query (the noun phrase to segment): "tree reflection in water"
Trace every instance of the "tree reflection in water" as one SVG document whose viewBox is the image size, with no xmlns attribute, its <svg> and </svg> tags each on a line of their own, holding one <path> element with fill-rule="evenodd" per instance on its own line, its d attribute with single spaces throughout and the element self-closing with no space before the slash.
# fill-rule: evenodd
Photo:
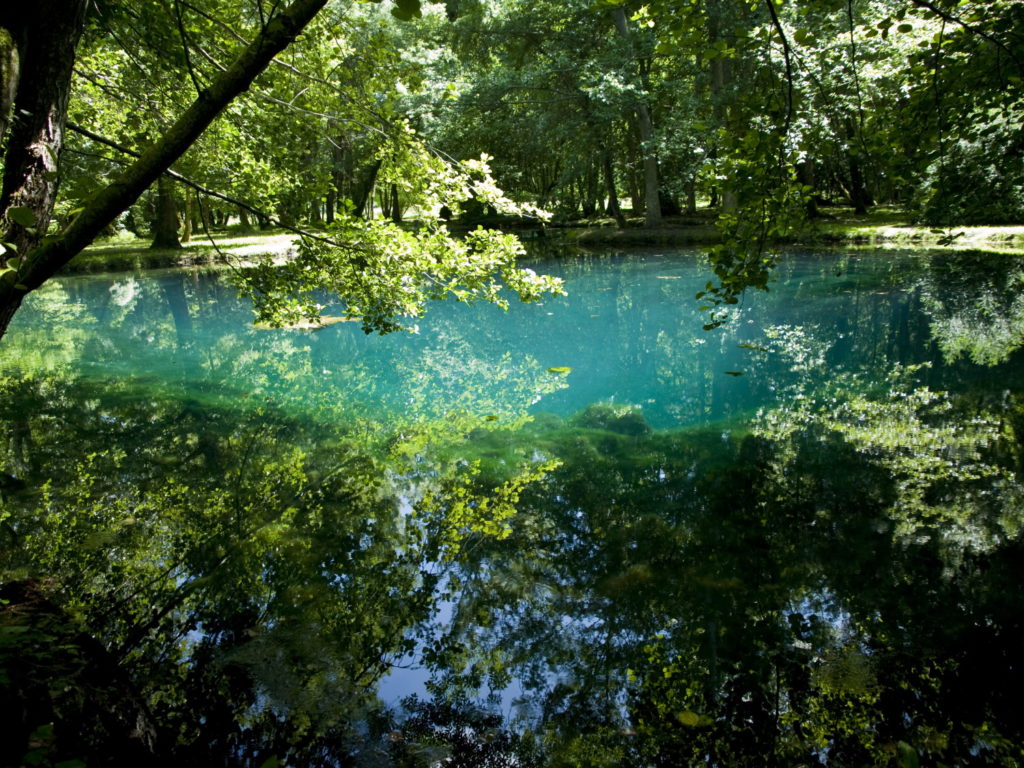
<svg viewBox="0 0 1024 768">
<path fill-rule="evenodd" d="M 452 324 L 434 346 L 394 359 L 408 418 L 383 425 L 338 396 L 319 346 L 288 336 L 256 344 L 251 330 L 204 347 L 192 336 L 200 318 L 216 306 L 216 285 L 199 280 L 186 295 L 164 284 L 162 313 L 138 322 L 153 338 L 126 337 L 123 355 L 156 344 L 205 367 L 203 381 L 154 377 L 97 381 L 68 372 L 84 344 L 103 343 L 73 329 L 149 312 L 132 298 L 158 289 L 128 281 L 92 308 L 56 302 L 70 339 L 42 355 L 45 337 L 25 335 L 25 375 L 2 380 L 0 679 L 7 748 L 0 764 L 119 763 L 346 765 L 429 765 L 446 758 L 465 766 L 1016 765 L 1023 759 L 1020 709 L 1022 628 L 1021 451 L 1024 405 L 1006 368 L 968 370 L 963 360 L 925 364 L 932 339 L 952 357 L 963 350 L 986 362 L 1015 357 L 1017 304 L 1003 295 L 1017 284 L 969 279 L 971 257 L 921 271 L 882 326 L 856 327 L 878 313 L 874 299 L 837 290 L 842 330 L 781 322 L 744 341 L 751 389 L 777 394 L 755 417 L 684 429 L 652 430 L 637 408 L 596 403 L 569 417 L 522 414 L 534 399 L 565 384 L 527 356 L 478 354 Z M 390 708 L 376 699 L 377 683 L 397 665 L 412 662 L 431 672 L 426 694 Z M 661 329 L 650 376 L 690 375 L 691 334 Z M 975 355 L 955 329 L 996 327 Z M 496 371 L 513 383 L 506 403 L 485 386 Z M 512 691 L 521 692 L 519 707 L 502 712 L 487 703 Z M 844 363 L 843 347 L 861 349 L 861 363 Z M 360 360 L 353 356 L 345 380 L 358 381 Z M 615 305 L 635 311 L 625 285 Z"/>
</svg>

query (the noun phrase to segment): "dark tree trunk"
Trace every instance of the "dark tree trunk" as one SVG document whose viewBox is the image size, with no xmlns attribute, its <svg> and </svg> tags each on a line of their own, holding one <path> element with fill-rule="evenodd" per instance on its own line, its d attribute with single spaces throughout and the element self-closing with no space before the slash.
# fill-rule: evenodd
<svg viewBox="0 0 1024 768">
<path fill-rule="evenodd" d="M 60 152 L 75 49 L 81 34 L 87 0 L 36 0 L 30 3 L 4 1 L 0 6 L 0 26 L 9 30 L 16 41 L 24 40 L 30 55 L 21 57 L 21 72 L 15 109 L 30 112 L 31 119 L 20 120 L 12 130 L 5 163 L 4 191 L 0 198 L 0 212 L 24 205 L 34 213 L 38 225 L 34 236 L 18 224 L 6 225 L 4 241 L 17 243 L 19 255 L 24 254 L 15 282 L 0 278 L 0 336 L 26 293 L 37 288 L 85 248 L 114 218 L 130 206 L 193 144 L 222 110 L 249 86 L 277 54 L 287 47 L 325 5 L 328 0 L 294 0 L 263 27 L 256 38 L 225 71 L 218 75 L 172 126 L 123 174 L 93 196 L 81 214 L 60 235 L 38 245 L 50 218 L 56 187 L 55 158 Z M 35 141 L 24 142 L 27 126 L 35 126 Z"/>
<path fill-rule="evenodd" d="M 849 152 L 848 157 L 848 165 L 850 177 L 850 197 L 856 214 L 865 215 L 873 202 L 872 198 L 866 187 L 860 162 L 856 154 Z"/>
<path fill-rule="evenodd" d="M 4 23 L 0 20 L 0 144 L 1 146 L 13 113 L 20 72 L 20 55 L 16 41 Z M 11 13 L 8 11 L 0 13 Z"/>
<path fill-rule="evenodd" d="M 178 238 L 179 217 L 172 182 L 164 176 L 157 181 L 157 206 L 153 229 L 153 239 L 150 249 L 181 249 L 181 244 Z"/>
<path fill-rule="evenodd" d="M 333 224 L 335 219 L 336 199 L 336 194 L 334 189 L 330 189 L 326 195 L 325 208 L 325 221 L 328 225 Z"/>
<path fill-rule="evenodd" d="M 797 164 L 797 169 L 798 179 L 800 183 L 813 189 L 808 197 L 806 208 L 807 214 L 809 218 L 815 218 L 819 215 L 816 191 L 815 168 L 813 160 L 807 159 Z"/>
<path fill-rule="evenodd" d="M 0 53 L 3 81 L 0 85 L 0 104 L 4 112 L 0 120 L 0 142 L 8 127 L 7 115 L 12 108 L 18 119 L 11 121 L 6 153 L 3 160 L 4 172 L 0 203 L 2 240 L 15 246 L 18 256 L 23 258 L 38 244 L 48 228 L 58 186 L 57 163 L 62 150 L 74 52 L 83 31 L 87 0 L 39 0 L 35 2 L 5 2 L 0 5 Z M 18 282 L 23 282 L 23 266 L 18 271 Z"/>
<path fill-rule="evenodd" d="M 397 184 L 392 184 L 390 192 L 391 196 L 390 205 L 390 212 L 391 220 L 395 223 L 401 223 L 402 219 L 402 211 L 400 206 L 399 193 Z"/>
<path fill-rule="evenodd" d="M 211 226 L 209 201 L 197 197 L 198 217 L 198 226 L 202 229 L 204 233 L 209 233 Z"/>
<path fill-rule="evenodd" d="M 851 148 L 859 141 L 857 134 L 857 127 L 852 119 L 846 119 L 845 124 L 848 140 L 851 149 L 846 152 L 850 182 L 849 195 L 856 214 L 861 215 L 866 214 L 868 209 L 874 202 L 866 186 L 861 164 L 861 158 L 856 150 Z"/>
<path fill-rule="evenodd" d="M 688 182 L 686 188 L 686 213 L 689 215 L 694 215 L 697 213 L 696 190 L 696 182 L 695 178 L 691 178 Z"/>
<path fill-rule="evenodd" d="M 371 167 L 365 180 L 358 191 L 359 193 L 359 199 L 354 201 L 355 207 L 353 212 L 356 217 L 363 217 L 367 210 L 369 204 L 372 218 L 372 197 L 377 178 L 381 165 L 381 161 L 377 160 Z"/>
<path fill-rule="evenodd" d="M 614 219 L 619 229 L 626 229 L 626 220 L 622 212 L 619 204 L 615 182 L 614 172 L 611 154 L 608 150 L 603 153 L 603 173 L 608 199 L 608 212 Z"/>
<path fill-rule="evenodd" d="M 182 227 L 181 243 L 186 243 L 190 242 L 193 231 L 193 210 L 194 192 L 187 188 L 184 191 L 184 207 L 181 221 Z"/>
<path fill-rule="evenodd" d="M 741 126 L 734 125 L 735 121 L 733 108 L 734 96 L 731 92 L 732 68 L 730 60 L 720 57 L 714 57 L 710 62 L 710 85 L 713 113 L 716 124 L 732 136 Z M 728 18 L 724 4 L 719 0 L 708 3 L 707 14 L 707 34 L 709 43 L 717 43 L 725 40 L 722 29 L 724 19 Z M 735 191 L 726 184 L 720 189 L 716 188 L 712 190 L 712 207 L 716 207 L 720 203 L 722 211 L 735 211 L 739 205 Z M 712 157 L 716 156 L 718 147 L 712 146 Z"/>
<path fill-rule="evenodd" d="M 642 98 L 636 103 L 637 124 L 642 145 L 644 176 L 645 222 L 648 226 L 660 224 L 661 220 L 661 207 L 659 199 L 659 174 L 653 127 L 653 123 L 647 103 Z M 615 25 L 620 36 L 631 43 L 631 36 L 623 5 L 612 10 Z"/>
</svg>

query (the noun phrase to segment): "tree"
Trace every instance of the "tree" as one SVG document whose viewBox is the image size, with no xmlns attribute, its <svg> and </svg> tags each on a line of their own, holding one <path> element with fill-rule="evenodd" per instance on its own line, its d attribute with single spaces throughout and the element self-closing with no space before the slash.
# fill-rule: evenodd
<svg viewBox="0 0 1024 768">
<path fill-rule="evenodd" d="M 31 137 L 11 138 L 5 159 L 5 190 L 0 200 L 0 212 L 6 219 L 3 242 L 10 244 L 0 288 L 0 333 L 4 330 L 26 294 L 40 286 L 86 246 L 179 159 L 228 105 L 251 85 L 257 76 L 311 23 L 328 0 L 295 0 L 288 6 L 258 25 L 254 39 L 243 47 L 231 65 L 218 69 L 190 106 L 112 182 L 95 194 L 62 232 L 46 235 L 59 176 L 55 164 L 63 145 L 63 126 L 66 115 L 73 44 L 81 34 L 82 13 L 63 28 L 62 39 L 54 39 L 42 17 L 14 17 L 5 23 L 14 30 L 13 36 L 40 40 L 31 48 L 37 58 L 26 59 L 19 81 L 18 99 L 43 98 L 34 111 L 51 116 Z M 446 250 L 437 250 L 447 235 L 429 222 L 425 233 L 406 242 L 418 257 L 401 269 L 402 263 L 388 260 L 397 269 L 387 272 L 394 280 L 405 276 L 423 294 L 437 295 L 435 275 L 422 274 L 423 257 L 458 254 L 463 260 L 439 263 L 448 290 L 464 298 L 479 297 L 496 299 L 499 286 L 493 274 L 497 267 L 526 301 L 540 291 L 557 290 L 556 282 L 514 268 L 515 249 L 506 237 L 483 237 L 474 242 L 485 250 L 470 252 L 449 240 Z M 477 194 L 493 205 L 522 212 L 493 187 L 485 165 L 475 164 L 460 175 L 447 174 L 444 184 L 433 184 L 433 198 L 443 194 L 456 202 Z M 343 251 L 345 243 L 321 237 L 319 241 L 336 249 L 330 260 L 322 248 L 317 251 L 321 266 L 357 272 L 367 255 L 362 245 Z M 264 271 L 253 291 L 260 296 L 274 293 L 274 284 Z M 419 9 L 418 2 L 400 4 L 395 13 L 406 16 Z M 398 131 L 393 140 L 400 146 L 411 145 L 408 131 Z M 377 330 L 393 330 L 397 323 L 382 317 Z M 49 75 L 45 67 L 60 63 L 59 77 Z M 437 163 L 431 163 L 421 177 L 436 176 Z M 33 78 L 43 78 L 49 88 L 32 88 Z M 465 276 L 468 288 L 460 294 L 455 290 Z M 346 286 L 345 279 L 337 279 L 334 286 Z M 374 285 L 363 282 L 364 295 Z M 351 231 L 351 223 L 338 231 Z"/>
<path fill-rule="evenodd" d="M 0 196 L 0 215 L 5 221 L 2 241 L 13 245 L 5 256 L 6 271 L 0 283 L 0 335 L 4 332 L 26 293 L 42 285 L 87 245 L 169 168 L 195 141 L 224 108 L 243 91 L 325 6 L 328 0 L 295 0 L 271 19 L 231 65 L 213 81 L 167 131 L 117 179 L 100 191 L 61 234 L 45 238 L 59 181 L 57 161 L 62 150 L 74 50 L 83 30 L 86 2 L 78 0 L 69 14 L 63 4 L 41 3 L 16 12 L 8 6 L 2 25 L 19 44 L 19 70 L 13 107 L 19 114 L 26 110 L 35 119 L 17 123 L 8 142 L 4 162 L 4 186 Z M 5 83 L 2 91 L 15 90 Z"/>
</svg>

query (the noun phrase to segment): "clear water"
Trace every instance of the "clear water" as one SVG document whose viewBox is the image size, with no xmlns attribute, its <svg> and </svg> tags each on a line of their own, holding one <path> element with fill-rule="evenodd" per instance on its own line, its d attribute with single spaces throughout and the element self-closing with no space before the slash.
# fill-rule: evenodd
<svg viewBox="0 0 1024 768">
<path fill-rule="evenodd" d="M 708 319 L 694 298 L 710 274 L 697 251 L 581 256 L 536 263 L 533 268 L 565 278 L 568 295 L 533 305 L 513 303 L 508 313 L 489 305 L 435 304 L 417 324 L 420 332 L 367 337 L 356 323 L 341 323 L 318 330 L 262 330 L 252 327 L 250 311 L 214 273 L 184 272 L 70 278 L 53 282 L 29 299 L 16 318 L 9 343 L 0 350 L 0 366 L 9 371 L 35 372 L 66 364 L 94 380 L 135 378 L 212 402 L 271 399 L 298 412 L 317 410 L 326 398 L 354 412 L 380 420 L 431 419 L 456 410 L 508 419 L 527 411 L 570 415 L 595 402 L 638 407 L 652 428 L 682 427 L 742 419 L 775 400 L 779 387 L 794 377 L 794 361 L 778 353 L 786 341 L 804 340 L 831 365 L 851 368 L 942 359 L 936 347 L 908 337 L 907 321 L 920 307 L 921 283 L 910 278 L 915 259 L 886 251 L 835 255 L 791 254 L 768 293 L 749 293 L 723 328 L 708 333 L 701 328 Z M 805 375 L 820 375 L 820 366 L 804 365 Z M 765 336 L 765 329 L 777 329 L 774 341 Z"/>
<path fill-rule="evenodd" d="M 782 261 L 769 292 L 750 293 L 713 332 L 694 297 L 710 277 L 699 252 L 654 250 L 627 254 L 573 254 L 530 264 L 565 279 L 568 296 L 502 311 L 488 305 L 435 304 L 414 333 L 372 338 L 348 322 L 313 331 L 253 329 L 250 310 L 215 273 L 190 271 L 66 278 L 29 297 L 0 348 L 3 523 L 14 545 L 0 562 L 8 573 L 45 573 L 93 633 L 115 648 L 158 606 L 170 605 L 124 662 L 153 702 L 177 701 L 174 722 L 194 710 L 188 737 L 197 753 L 231 743 L 226 757 L 275 753 L 297 764 L 406 765 L 418 757 L 467 765 L 1013 764 L 1022 759 L 1021 691 L 1024 425 L 1024 266 L 1015 258 L 978 253 L 793 252 Z M 253 695 L 222 701 L 173 665 L 219 679 L 244 668 Z M 296 730 L 286 755 L 279 736 L 292 721 L 317 725 Z M 394 699 L 412 690 L 422 697 L 396 713 Z"/>
</svg>

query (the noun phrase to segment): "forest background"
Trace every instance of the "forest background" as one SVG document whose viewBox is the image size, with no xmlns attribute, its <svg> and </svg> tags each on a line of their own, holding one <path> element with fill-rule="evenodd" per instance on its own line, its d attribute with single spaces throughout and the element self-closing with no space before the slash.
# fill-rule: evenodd
<svg viewBox="0 0 1024 768">
<path fill-rule="evenodd" d="M 310 291 L 325 286 L 348 298 L 373 330 L 394 330 L 400 316 L 420 313 L 424 295 L 494 296 L 493 285 L 472 262 L 502 267 L 506 279 L 528 299 L 553 286 L 511 268 L 518 246 L 493 232 L 453 242 L 446 224 L 510 224 L 510 215 L 570 221 L 607 215 L 621 229 L 633 223 L 714 223 L 722 237 L 711 254 L 719 280 L 705 295 L 710 310 L 769 279 L 772 244 L 795 236 L 833 203 L 864 213 L 875 205 L 897 205 L 928 227 L 1020 222 L 1024 209 L 1020 92 L 1022 72 L 1020 4 L 1005 0 L 965 3 L 913 0 L 774 2 L 533 3 L 456 0 L 434 5 L 306 2 L 77 2 L 6 7 L 0 14 L 3 72 L 0 135 L 4 140 L 2 327 L 27 293 L 61 269 L 95 238 L 127 230 L 170 248 L 210 227 L 280 227 L 321 235 L 304 239 L 302 269 L 256 271 L 243 281 L 263 319 L 281 323 L 316 315 Z M 385 249 L 405 254 L 378 269 Z M 400 299 L 400 282 L 418 289 Z"/>
</svg>

